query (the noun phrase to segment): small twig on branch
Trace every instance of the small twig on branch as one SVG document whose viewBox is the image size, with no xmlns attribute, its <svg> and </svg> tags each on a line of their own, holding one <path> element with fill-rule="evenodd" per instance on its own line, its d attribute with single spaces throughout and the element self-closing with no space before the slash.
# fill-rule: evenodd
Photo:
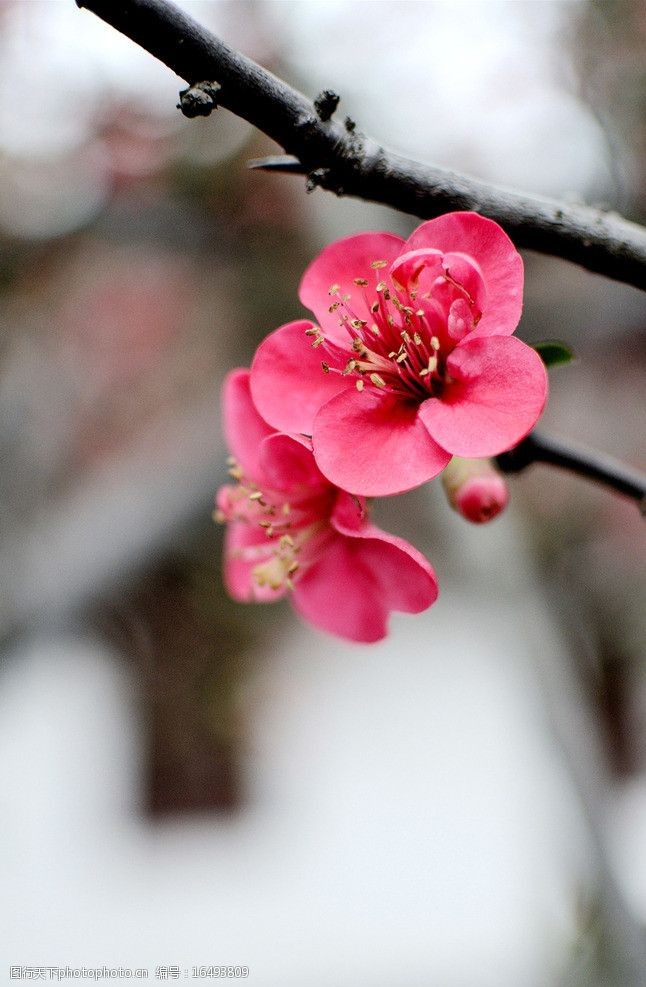
<svg viewBox="0 0 646 987">
<path fill-rule="evenodd" d="M 299 161 L 301 166 L 280 168 L 275 158 L 267 169 L 307 173 L 309 185 L 385 204 L 421 218 L 430 218 L 454 209 L 474 210 L 497 221 L 515 241 L 516 245 L 577 263 L 591 271 L 646 289 L 646 230 L 613 213 L 516 193 L 446 170 L 427 166 L 394 154 L 357 132 L 351 120 L 341 124 L 332 118 L 336 94 L 326 91 L 315 105 L 302 94 L 227 45 L 167 0 L 77 0 L 77 4 L 91 11 L 166 64 L 192 87 L 218 82 L 217 102 L 268 135 Z"/>
<path fill-rule="evenodd" d="M 543 463 L 562 468 L 605 486 L 636 501 L 643 514 L 646 514 L 646 475 L 594 450 L 572 444 L 546 435 L 541 432 L 534 431 L 512 450 L 497 457 L 497 465 L 504 473 L 514 473 L 522 471 L 533 463 Z"/>
</svg>

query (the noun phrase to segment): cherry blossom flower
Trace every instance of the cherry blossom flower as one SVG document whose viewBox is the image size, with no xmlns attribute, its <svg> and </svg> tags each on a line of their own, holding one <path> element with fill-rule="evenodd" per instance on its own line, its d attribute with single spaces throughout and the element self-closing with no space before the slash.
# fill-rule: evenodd
<svg viewBox="0 0 646 987">
<path fill-rule="evenodd" d="M 463 517 L 473 523 L 481 524 L 491 521 L 505 509 L 509 499 L 509 493 L 506 481 L 489 459 L 464 459 L 455 456 L 443 472 L 441 477 L 443 486 L 450 504 Z"/>
<path fill-rule="evenodd" d="M 254 400 L 262 416 L 277 429 L 311 435 L 317 464 L 329 481 L 363 496 L 394 494 L 416 486 L 441 473 L 453 455 L 472 457 L 493 456 L 514 446 L 531 430 L 543 408 L 548 388 L 545 367 L 536 352 L 513 335 L 522 309 L 523 264 L 511 241 L 497 224 L 475 213 L 449 213 L 421 225 L 406 242 L 391 233 L 364 232 L 328 245 L 306 271 L 300 286 L 300 300 L 316 314 L 317 324 L 300 320 L 281 327 L 262 342 L 252 363 L 251 386 Z"/>
<path fill-rule="evenodd" d="M 224 427 L 228 445 L 235 457 L 230 460 L 230 472 L 236 484 L 222 487 L 216 497 L 216 519 L 228 523 L 225 540 L 224 575 L 227 592 L 238 601 L 272 601 L 289 594 L 296 611 L 316 627 L 340 637 L 359 642 L 374 642 L 386 636 L 388 616 L 392 610 L 416 613 L 428 608 L 437 598 L 437 581 L 432 567 L 415 548 L 402 539 L 382 531 L 369 522 L 365 501 L 334 487 L 317 468 L 308 438 L 279 433 L 266 424 L 256 410 L 250 396 L 249 371 L 241 369 L 230 372 L 223 388 Z"/>
</svg>

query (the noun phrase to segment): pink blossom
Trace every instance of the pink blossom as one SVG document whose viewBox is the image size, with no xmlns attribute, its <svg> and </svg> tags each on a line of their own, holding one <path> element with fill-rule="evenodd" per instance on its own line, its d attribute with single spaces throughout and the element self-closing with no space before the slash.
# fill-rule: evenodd
<svg viewBox="0 0 646 987">
<path fill-rule="evenodd" d="M 394 610 L 416 613 L 428 608 L 437 598 L 437 581 L 432 567 L 417 550 L 401 538 L 385 533 L 370 523 L 365 502 L 333 486 L 318 470 L 308 438 L 276 432 L 261 419 L 250 398 L 249 371 L 241 369 L 230 372 L 223 389 L 224 429 L 233 457 L 230 471 L 237 484 L 221 487 L 216 498 L 218 520 L 228 522 L 225 543 L 224 577 L 227 590 L 237 601 L 272 601 L 288 595 L 299 614 L 320 629 L 352 641 L 373 642 L 385 637 L 389 613 Z"/>
<path fill-rule="evenodd" d="M 494 222 L 474 213 L 451 213 L 422 224 L 407 241 L 388 233 L 361 233 L 330 244 L 307 269 L 300 285 L 300 300 L 316 314 L 317 324 L 300 320 L 281 327 L 266 338 L 257 351 L 251 370 L 251 389 L 259 412 L 277 429 L 311 435 L 317 464 L 329 481 L 363 496 L 393 494 L 423 483 L 440 473 L 453 455 L 479 457 L 496 455 L 518 443 L 532 428 L 546 403 L 547 381 L 544 365 L 535 351 L 512 335 L 522 312 L 523 262 L 505 232 Z"/>
<path fill-rule="evenodd" d="M 477 524 L 487 523 L 492 520 L 505 509 L 509 498 L 507 483 L 489 459 L 470 460 L 454 457 L 442 474 L 442 484 L 452 507 L 466 519 Z"/>
</svg>

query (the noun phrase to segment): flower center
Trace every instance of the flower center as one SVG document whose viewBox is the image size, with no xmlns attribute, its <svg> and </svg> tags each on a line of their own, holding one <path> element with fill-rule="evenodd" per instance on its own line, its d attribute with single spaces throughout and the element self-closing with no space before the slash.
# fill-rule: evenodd
<svg viewBox="0 0 646 987">
<path fill-rule="evenodd" d="M 320 347 L 327 359 L 322 361 L 322 371 L 355 377 L 358 391 L 369 386 L 418 401 L 440 396 L 449 379 L 446 366 L 447 357 L 460 339 L 475 328 L 480 318 L 484 287 L 479 273 L 466 257 L 453 255 L 457 272 L 453 271 L 448 259 L 438 251 L 413 251 L 395 262 L 387 280 L 380 275 L 387 262 L 375 259 L 371 264 L 375 282 L 372 288 L 367 278 L 355 277 L 353 282 L 361 292 L 359 305 L 352 297 L 353 293 L 342 293 L 339 285 L 330 285 L 329 294 L 333 300 L 327 311 L 338 315 L 339 325 L 347 331 L 351 346 L 351 356 L 344 365 L 339 362 L 339 346 L 326 338 L 323 331 L 317 327 L 306 330 L 315 348 Z"/>
<path fill-rule="evenodd" d="M 268 587 L 274 590 L 293 589 L 293 580 L 303 563 L 299 557 L 303 549 L 326 525 L 325 520 L 317 520 L 317 512 L 303 502 L 293 503 L 274 491 L 263 491 L 254 483 L 246 478 L 239 464 L 230 456 L 229 463 L 229 473 L 238 484 L 223 486 L 218 493 L 214 519 L 219 523 L 238 521 L 263 529 L 266 540 L 232 550 L 231 557 L 254 564 L 251 570 L 252 579 L 258 588 Z"/>
</svg>

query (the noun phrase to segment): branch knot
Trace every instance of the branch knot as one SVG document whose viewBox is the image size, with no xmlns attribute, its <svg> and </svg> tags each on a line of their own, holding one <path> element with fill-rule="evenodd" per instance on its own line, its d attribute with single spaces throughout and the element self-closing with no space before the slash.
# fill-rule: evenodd
<svg viewBox="0 0 646 987">
<path fill-rule="evenodd" d="M 194 118 L 200 116 L 209 116 L 218 106 L 217 97 L 221 87 L 217 82 L 209 81 L 203 81 L 194 84 L 179 93 L 180 101 L 177 106 L 187 118 Z"/>
</svg>

